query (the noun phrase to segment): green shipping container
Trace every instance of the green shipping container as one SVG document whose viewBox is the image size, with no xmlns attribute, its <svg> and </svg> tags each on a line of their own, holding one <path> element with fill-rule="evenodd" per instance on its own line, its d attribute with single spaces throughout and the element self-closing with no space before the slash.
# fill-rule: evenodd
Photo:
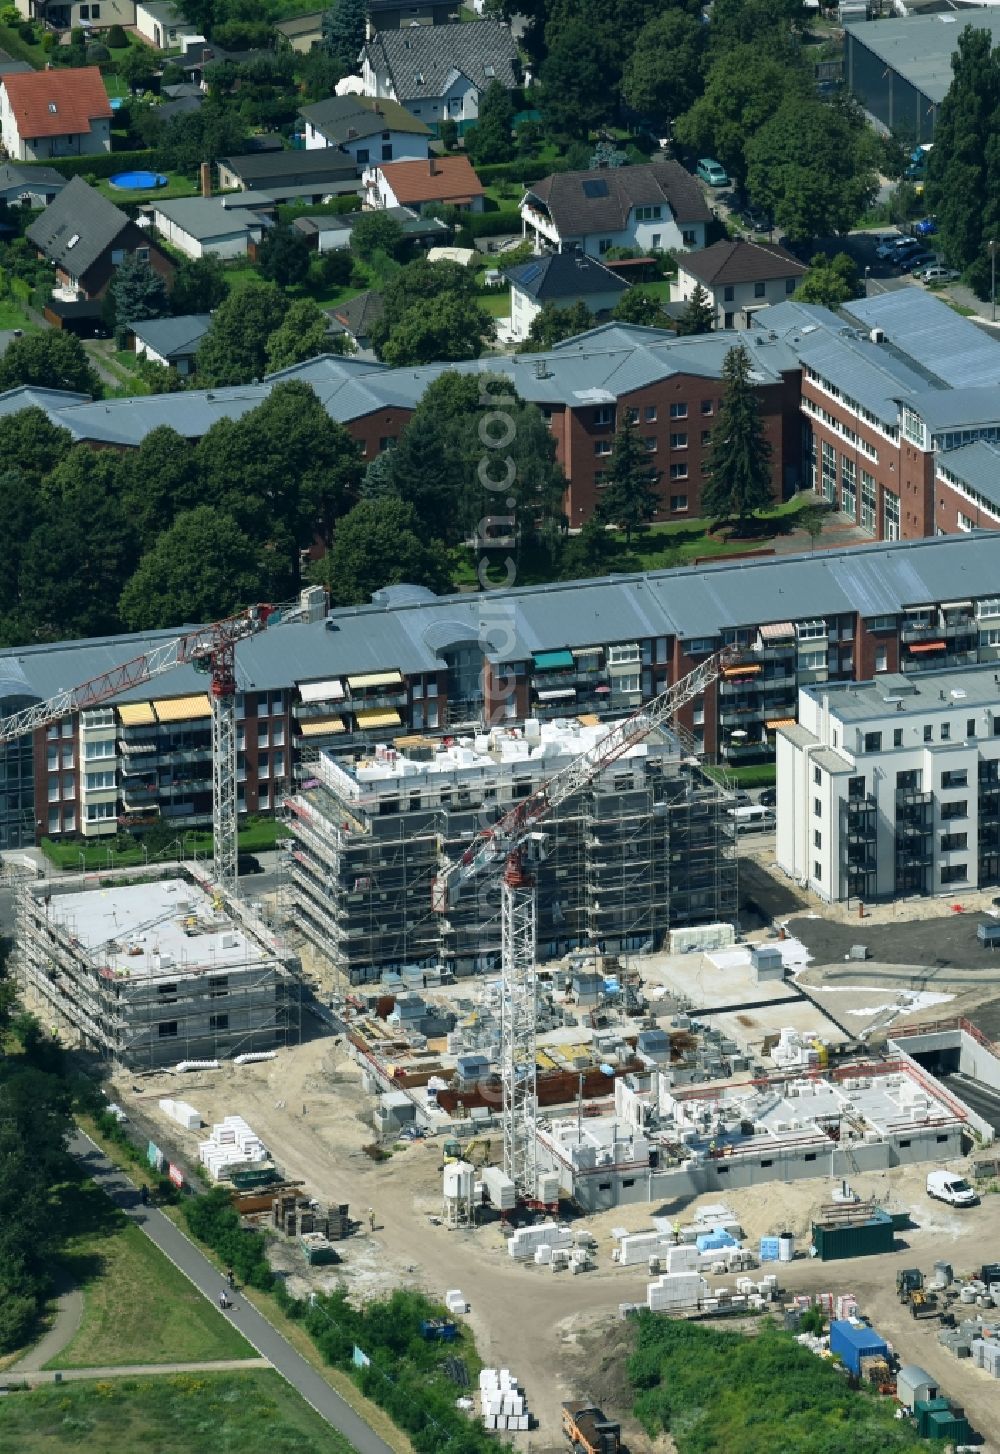
<svg viewBox="0 0 1000 1454">
<path fill-rule="evenodd" d="M 935 1411 L 928 1415 L 926 1432 L 924 1436 L 932 1440 L 948 1441 L 954 1444 L 963 1444 L 971 1437 L 971 1431 L 968 1422 L 963 1416 L 957 1417 L 949 1411 Z"/>
<path fill-rule="evenodd" d="M 913 1411 L 917 1424 L 917 1432 L 920 1437 L 930 1437 L 930 1420 L 936 1415 L 943 1414 L 951 1419 L 951 1407 L 947 1398 L 940 1396 L 932 1400 L 919 1400 L 915 1402 Z"/>
<path fill-rule="evenodd" d="M 879 1210 L 869 1219 L 860 1222 L 828 1223 L 814 1223 L 812 1229 L 813 1244 L 820 1259 L 824 1261 L 845 1259 L 891 1252 L 893 1247 L 894 1235 L 892 1219 L 888 1213 Z"/>
<path fill-rule="evenodd" d="M 251 1190 L 270 1185 L 280 1180 L 278 1173 L 274 1168 L 260 1168 L 238 1171 L 232 1174 L 232 1184 L 239 1190 Z"/>
</svg>

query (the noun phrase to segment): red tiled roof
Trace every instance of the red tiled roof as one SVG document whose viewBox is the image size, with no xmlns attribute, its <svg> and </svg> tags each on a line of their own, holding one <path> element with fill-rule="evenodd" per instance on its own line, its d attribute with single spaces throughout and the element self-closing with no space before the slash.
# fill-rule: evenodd
<svg viewBox="0 0 1000 1454">
<path fill-rule="evenodd" d="M 468 159 L 464 156 L 433 158 L 429 160 L 413 160 L 382 164 L 379 168 L 400 205 L 433 201 L 459 200 L 466 201 L 484 194 L 484 189 Z"/>
<path fill-rule="evenodd" d="M 43 71 L 4 75 L 3 82 L 21 139 L 58 135 L 71 135 L 88 132 L 93 120 L 113 116 L 100 71 L 96 65 L 77 69 Z"/>
</svg>

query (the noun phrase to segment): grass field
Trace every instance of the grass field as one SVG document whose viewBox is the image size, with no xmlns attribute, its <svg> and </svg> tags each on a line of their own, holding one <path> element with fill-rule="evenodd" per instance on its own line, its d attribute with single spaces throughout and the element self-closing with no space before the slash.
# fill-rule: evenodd
<svg viewBox="0 0 1000 1454">
<path fill-rule="evenodd" d="M 68 1184 L 60 1193 L 59 1215 L 75 1232 L 63 1258 L 68 1275 L 84 1294 L 84 1314 L 80 1328 L 70 1344 L 47 1366 L 60 1369 L 180 1362 L 254 1357 L 254 1350 L 211 1303 L 205 1299 L 137 1227 L 127 1222 L 97 1187 L 85 1182 Z"/>
<path fill-rule="evenodd" d="M 212 850 L 211 832 L 186 831 L 163 850 L 146 854 L 141 847 L 130 845 L 119 850 L 113 837 L 109 843 L 56 842 L 43 837 L 41 848 L 46 857 L 58 867 L 73 871 L 118 868 L 178 859 L 205 858 Z M 281 839 L 287 836 L 287 830 L 273 819 L 260 819 L 239 829 L 238 846 L 240 852 L 255 853 L 273 849 Z"/>
<path fill-rule="evenodd" d="M 0 1400 L 0 1446 L 24 1454 L 61 1454 L 74 1447 L 100 1454 L 177 1454 L 218 1454 L 238 1450 L 240 1454 L 352 1454 L 352 1446 L 334 1431 L 272 1370 L 249 1370 L 244 1374 L 191 1374 L 67 1384 L 11 1394 Z"/>
</svg>

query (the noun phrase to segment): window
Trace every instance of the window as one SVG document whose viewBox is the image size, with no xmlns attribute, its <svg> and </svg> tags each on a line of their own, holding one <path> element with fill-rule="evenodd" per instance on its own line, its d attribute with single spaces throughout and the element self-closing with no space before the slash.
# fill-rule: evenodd
<svg viewBox="0 0 1000 1454">
<path fill-rule="evenodd" d="M 685 247 L 695 247 L 697 243 L 696 235 L 693 229 L 682 229 L 682 242 Z"/>
<path fill-rule="evenodd" d="M 976 734 L 976 726 L 975 719 L 967 719 L 966 730 L 966 738 L 975 738 Z"/>
<path fill-rule="evenodd" d="M 687 432 L 672 432 L 670 436 L 670 445 L 671 449 L 686 449 L 688 446 L 688 436 Z"/>
<path fill-rule="evenodd" d="M 614 411 L 612 406 L 606 405 L 598 407 L 594 411 L 593 422 L 596 427 L 611 427 L 614 423 Z"/>
<path fill-rule="evenodd" d="M 210 1032 L 221 1032 L 228 1031 L 229 1025 L 229 1018 L 228 1013 L 214 1014 L 209 1016 L 209 1024 Z"/>
<path fill-rule="evenodd" d="M 708 447 L 711 443 L 711 430 L 702 430 L 700 436 L 700 442 L 702 447 Z"/>
<path fill-rule="evenodd" d="M 966 864 L 957 864 L 955 865 L 943 865 L 941 869 L 941 885 L 948 885 L 967 881 L 968 873 Z M 940 1143 L 947 1138 L 939 1135 L 937 1139 Z"/>
<path fill-rule="evenodd" d="M 210 998 L 224 997 L 228 991 L 228 975 L 222 975 L 209 977 L 209 988 Z"/>
<path fill-rule="evenodd" d="M 836 453 L 833 445 L 824 440 L 821 445 L 821 468 L 822 490 L 823 496 L 829 503 L 836 504 L 837 482 Z"/>
<path fill-rule="evenodd" d="M 150 258 L 150 250 L 148 246 L 140 246 L 135 249 L 135 256 L 138 261 L 149 262 Z"/>
<path fill-rule="evenodd" d="M 880 646 L 876 651 L 874 669 L 876 673 L 887 671 L 887 650 L 884 646 Z"/>
<path fill-rule="evenodd" d="M 640 689 L 640 678 L 638 673 L 621 675 L 615 678 L 613 684 L 615 691 L 622 693 L 638 693 Z"/>
<path fill-rule="evenodd" d="M 796 280 L 791 278 L 785 279 L 785 287 L 786 295 L 790 295 L 795 292 Z"/>
<path fill-rule="evenodd" d="M 391 143 L 382 144 L 381 151 L 381 160 L 384 162 L 393 160 L 393 147 Z"/>
<path fill-rule="evenodd" d="M 612 441 L 606 440 L 595 441 L 594 450 L 595 456 L 610 456 L 613 451 Z"/>
<path fill-rule="evenodd" d="M 653 233 L 651 237 L 651 248 L 654 250 L 661 248 L 662 238 L 662 233 Z"/>
<path fill-rule="evenodd" d="M 945 741 L 950 740 L 950 723 L 946 722 L 943 722 L 940 727 L 940 740 Z"/>
<path fill-rule="evenodd" d="M 657 409 L 656 405 L 646 405 L 644 409 L 644 416 L 645 422 L 655 422 L 657 417 Z"/>
<path fill-rule="evenodd" d="M 807 672 L 821 670 L 827 666 L 827 651 L 822 650 L 808 651 L 800 654 L 798 664 L 800 671 Z"/>
<path fill-rule="evenodd" d="M 731 302 L 735 300 L 735 290 L 734 286 L 730 285 L 724 287 L 724 291 L 723 298 L 724 302 Z"/>
<path fill-rule="evenodd" d="M 889 491 L 885 491 L 883 498 L 883 531 L 885 540 L 899 540 L 900 523 L 899 496 Z"/>
<path fill-rule="evenodd" d="M 856 515 L 857 504 L 856 493 L 856 468 L 853 460 L 842 454 L 841 459 L 841 488 L 842 508 L 845 513 L 853 517 Z"/>
<path fill-rule="evenodd" d="M 981 618 L 1000 617 L 1000 597 L 994 597 L 992 598 L 984 598 L 976 603 L 976 617 Z"/>
<path fill-rule="evenodd" d="M 882 748 L 882 735 L 880 731 L 864 733 L 864 752 L 880 752 Z"/>
<path fill-rule="evenodd" d="M 902 746 L 903 738 L 903 734 L 902 729 L 894 729 L 893 734 L 893 746 L 897 748 Z"/>
<path fill-rule="evenodd" d="M 684 479 L 688 478 L 688 467 L 687 463 L 670 464 L 669 476 L 671 480 Z"/>
<path fill-rule="evenodd" d="M 822 816 L 822 803 L 820 798 L 814 798 L 813 807 L 813 814 L 818 817 Z"/>
<path fill-rule="evenodd" d="M 655 436 L 647 436 L 643 438 L 643 445 L 648 453 L 653 453 L 657 452 L 658 446 L 657 440 Z"/>
<path fill-rule="evenodd" d="M 599 254 L 602 255 L 609 251 L 613 244 L 613 239 L 609 238 L 599 240 Z"/>
<path fill-rule="evenodd" d="M 818 850 L 822 848 L 822 835 L 820 830 L 816 829 L 813 836 L 814 842 L 814 847 Z"/>
<path fill-rule="evenodd" d="M 765 283 L 762 281 L 756 281 L 754 287 L 754 294 L 755 298 L 761 298 L 765 297 L 766 293 Z"/>
<path fill-rule="evenodd" d="M 360 164 L 364 164 L 368 163 L 370 154 L 368 148 L 359 148 L 357 152 L 357 162 Z"/>
<path fill-rule="evenodd" d="M 115 788 L 115 771 L 100 771 L 85 774 L 85 791 L 97 791 Z"/>
<path fill-rule="evenodd" d="M 864 798 L 865 794 L 865 778 L 862 774 L 848 779 L 847 788 L 848 798 L 852 800 L 859 800 Z"/>
<path fill-rule="evenodd" d="M 113 266 L 121 265 L 124 261 L 125 254 L 123 249 L 113 249 L 111 253 L 111 262 Z"/>
<path fill-rule="evenodd" d="M 687 511 L 688 507 L 688 497 L 686 494 L 670 495 L 670 508 L 671 512 Z"/>
<path fill-rule="evenodd" d="M 176 1038 L 178 1031 L 178 1022 L 174 1021 L 170 1022 L 158 1022 L 158 1032 L 159 1038 Z"/>
<path fill-rule="evenodd" d="M 968 843 L 968 834 L 963 832 L 941 834 L 940 845 L 941 852 L 959 851 L 967 849 Z"/>
<path fill-rule="evenodd" d="M 662 206 L 658 205 L 650 205 L 648 206 L 636 206 L 635 211 L 636 221 L 645 221 L 660 220 L 662 217 Z"/>
<path fill-rule="evenodd" d="M 958 800 L 948 803 L 943 803 L 941 807 L 941 817 L 942 821 L 948 821 L 964 819 L 968 816 L 967 809 L 967 800 Z"/>
<path fill-rule="evenodd" d="M 968 775 L 966 770 L 953 770 L 942 773 L 941 784 L 942 790 L 949 790 L 967 787 L 968 781 Z"/>
<path fill-rule="evenodd" d="M 877 492 L 875 478 L 868 471 L 861 469 L 861 527 L 872 534 L 876 534 L 877 508 Z"/>
<path fill-rule="evenodd" d="M 822 783 L 822 773 L 820 768 L 814 765 L 813 772 L 813 780 L 815 785 L 820 786 Z"/>
<path fill-rule="evenodd" d="M 688 406 L 686 402 L 675 402 L 670 404 L 670 417 L 673 419 L 682 419 L 687 418 L 688 412 Z"/>
<path fill-rule="evenodd" d="M 931 725 L 925 725 L 923 729 L 923 740 L 926 744 L 932 742 L 933 730 Z"/>
<path fill-rule="evenodd" d="M 711 416 L 714 412 L 714 401 L 711 399 L 702 399 L 700 403 L 700 411 L 703 416 Z"/>
<path fill-rule="evenodd" d="M 822 864 L 818 861 L 814 861 L 814 878 L 818 880 L 822 878 Z"/>
</svg>

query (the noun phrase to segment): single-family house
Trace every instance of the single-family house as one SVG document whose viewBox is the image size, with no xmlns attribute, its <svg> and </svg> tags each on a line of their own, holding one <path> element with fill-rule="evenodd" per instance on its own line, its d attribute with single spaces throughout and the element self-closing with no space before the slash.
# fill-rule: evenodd
<svg viewBox="0 0 1000 1454">
<path fill-rule="evenodd" d="M 5 75 L 30 72 L 35 69 L 27 62 L 16 59 L 4 51 L 0 51 L 0 79 Z"/>
<path fill-rule="evenodd" d="M 389 208 L 404 206 L 419 211 L 432 202 L 480 213 L 484 207 L 485 191 L 467 157 L 458 153 L 452 156 L 430 157 L 422 161 L 402 161 L 377 165 L 364 172 L 365 204 L 371 208 Z"/>
<path fill-rule="evenodd" d="M 553 174 L 529 186 L 521 205 L 523 235 L 533 241 L 536 251 L 578 249 L 597 258 L 618 247 L 650 251 L 664 250 L 673 252 L 704 247 L 711 214 L 698 183 L 678 162 L 665 162 Z"/>
<path fill-rule="evenodd" d="M 275 23 L 274 28 L 277 35 L 279 48 L 291 50 L 296 53 L 305 54 L 316 48 L 322 41 L 322 23 L 324 10 L 297 15 Z"/>
<path fill-rule="evenodd" d="M 223 191 L 240 190 L 265 192 L 276 201 L 298 200 L 318 204 L 340 195 L 360 192 L 361 186 L 353 159 L 333 149 L 328 148 L 317 151 L 289 150 L 254 152 L 218 159 L 219 185 Z"/>
<path fill-rule="evenodd" d="M 304 236 L 309 246 L 321 252 L 350 247 L 353 229 L 358 220 L 366 215 L 363 211 L 337 215 L 299 216 L 292 222 L 293 228 Z M 385 208 L 385 214 L 400 225 L 404 239 L 418 248 L 432 248 L 447 242 L 450 236 L 450 229 L 440 218 L 424 217 L 409 207 Z"/>
<path fill-rule="evenodd" d="M 754 313 L 772 304 L 783 302 L 792 294 L 807 268 L 782 246 L 737 240 L 723 240 L 707 248 L 687 253 L 678 259 L 677 280 L 671 284 L 671 302 L 687 303 L 699 285 L 708 293 L 715 311 L 715 326 L 719 328 L 749 327 Z"/>
<path fill-rule="evenodd" d="M 407 159 L 426 159 L 429 154 L 430 128 L 396 102 L 367 96 L 335 96 L 303 108 L 300 114 L 304 124 L 305 146 L 307 150 L 334 148 L 354 159 L 359 177 L 370 164 Z"/>
<path fill-rule="evenodd" d="M 79 177 L 74 177 L 27 229 L 26 238 L 55 266 L 58 301 L 68 304 L 91 303 L 103 298 L 116 267 L 132 254 L 148 262 L 153 269 L 171 283 L 175 269 L 173 261 L 154 240 L 122 211 Z M 60 309 L 58 324 L 63 327 L 72 314 Z"/>
<path fill-rule="evenodd" d="M 533 320 L 546 305 L 569 309 L 581 302 L 599 322 L 607 318 L 629 286 L 601 263 L 582 252 L 567 252 L 545 254 L 503 271 L 511 286 L 510 339 L 518 342 L 527 338 Z"/>
<path fill-rule="evenodd" d="M 371 350 L 371 327 L 384 316 L 384 299 L 382 293 L 369 289 L 340 304 L 335 305 L 328 310 L 329 314 L 360 351 L 366 352 Z"/>
<path fill-rule="evenodd" d="M 195 258 L 211 255 L 223 258 L 245 257 L 252 247 L 261 241 L 266 224 L 250 206 L 233 205 L 229 196 L 215 197 L 189 197 L 153 202 L 152 207 L 153 223 L 159 234 L 188 257 Z"/>
<path fill-rule="evenodd" d="M 23 205 L 33 209 L 38 209 L 49 205 L 67 184 L 67 179 L 52 168 L 40 166 L 21 167 L 10 163 L 0 164 L 0 202 L 10 206 Z"/>
<path fill-rule="evenodd" d="M 154 363 L 175 369 L 178 374 L 186 376 L 194 371 L 196 351 L 211 323 L 211 316 L 207 314 L 193 314 L 145 320 L 131 325 L 132 346 L 137 356 L 145 358 Z"/>
<path fill-rule="evenodd" d="M 367 41 L 361 55 L 361 73 L 366 95 L 397 101 L 436 132 L 443 120 L 455 121 L 461 134 L 478 120 L 480 98 L 494 81 L 511 90 L 523 81 L 517 48 L 508 26 L 493 19 L 463 24 L 427 25 L 377 32 Z"/>
<path fill-rule="evenodd" d="M 161 50 L 170 49 L 180 44 L 182 36 L 195 33 L 197 27 L 188 22 L 180 9 L 169 0 L 135 0 L 135 27 L 139 34 L 152 45 Z"/>
<path fill-rule="evenodd" d="M 25 19 L 37 21 L 58 32 L 88 25 L 104 28 L 117 24 L 127 27 L 135 26 L 136 0 L 15 0 L 16 8 Z"/>
<path fill-rule="evenodd" d="M 370 32 L 374 33 L 411 27 L 449 24 L 457 18 L 460 0 L 367 0 L 368 23 Z"/>
<path fill-rule="evenodd" d="M 80 68 L 9 73 L 0 78 L 0 137 L 9 159 L 15 161 L 41 161 L 56 157 L 110 152 L 112 110 L 99 68 L 93 65 Z"/>
</svg>

